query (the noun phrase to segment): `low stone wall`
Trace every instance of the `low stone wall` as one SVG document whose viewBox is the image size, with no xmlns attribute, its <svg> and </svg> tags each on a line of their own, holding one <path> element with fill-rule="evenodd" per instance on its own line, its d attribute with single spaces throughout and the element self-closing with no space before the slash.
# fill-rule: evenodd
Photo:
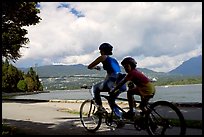
<svg viewBox="0 0 204 137">
<path fill-rule="evenodd" d="M 67 103 L 81 103 L 85 100 L 45 100 L 29 99 L 2 99 L 2 102 L 6 101 L 21 102 L 52 102 Z M 179 107 L 202 107 L 202 103 L 194 102 L 170 102 Z M 128 102 L 126 101 L 117 101 L 115 102 L 119 105 L 128 105 Z M 102 100 L 103 104 L 108 104 L 108 102 L 107 101 L 103 101 Z"/>
</svg>

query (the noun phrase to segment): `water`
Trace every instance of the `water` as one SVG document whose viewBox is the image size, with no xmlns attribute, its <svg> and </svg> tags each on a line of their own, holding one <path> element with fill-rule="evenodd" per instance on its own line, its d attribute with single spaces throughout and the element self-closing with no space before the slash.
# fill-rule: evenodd
<svg viewBox="0 0 204 137">
<path fill-rule="evenodd" d="M 194 85 L 189 85 L 169 86 L 168 87 L 162 86 L 157 86 L 156 88 L 156 92 L 155 96 L 150 100 L 153 101 L 164 100 L 172 102 L 195 102 L 202 103 L 202 84 L 198 84 Z M 49 92 L 51 93 L 42 93 L 30 95 L 24 95 L 16 96 L 13 98 L 20 99 L 30 99 L 49 100 L 53 99 L 62 100 L 81 100 L 90 99 L 92 98 L 90 93 L 88 89 L 80 89 L 78 90 L 54 90 Z M 126 92 L 122 93 L 121 93 L 119 97 L 123 97 L 126 98 Z M 140 99 L 139 96 L 135 96 L 135 99 L 138 100 Z M 102 93 L 105 94 L 107 93 Z"/>
</svg>

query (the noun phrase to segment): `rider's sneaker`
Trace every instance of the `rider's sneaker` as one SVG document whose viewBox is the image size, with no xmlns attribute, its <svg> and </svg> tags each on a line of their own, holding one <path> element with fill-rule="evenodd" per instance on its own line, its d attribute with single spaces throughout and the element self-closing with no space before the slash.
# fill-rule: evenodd
<svg viewBox="0 0 204 137">
<path fill-rule="evenodd" d="M 97 110 L 94 114 L 96 116 L 103 116 L 106 112 L 105 108 L 104 108 L 101 106 L 99 106 Z"/>
<path fill-rule="evenodd" d="M 123 120 L 118 120 L 116 124 L 117 124 L 117 127 L 115 128 L 121 128 L 125 126 L 125 122 L 124 124 Z"/>
<path fill-rule="evenodd" d="M 151 129 L 154 134 L 158 128 L 158 126 L 154 124 L 151 124 Z"/>
<path fill-rule="evenodd" d="M 135 112 L 129 110 L 128 112 L 123 113 L 123 115 L 122 116 L 127 119 L 132 119 L 134 117 L 135 113 Z"/>
<path fill-rule="evenodd" d="M 102 106 L 99 106 L 98 108 L 98 112 L 101 113 L 106 113 L 106 109 Z"/>
</svg>

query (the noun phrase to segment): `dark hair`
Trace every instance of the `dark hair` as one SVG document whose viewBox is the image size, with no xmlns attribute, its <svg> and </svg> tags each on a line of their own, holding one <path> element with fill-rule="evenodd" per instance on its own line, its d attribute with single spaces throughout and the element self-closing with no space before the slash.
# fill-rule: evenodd
<svg viewBox="0 0 204 137">
<path fill-rule="evenodd" d="M 103 43 L 99 46 L 99 50 L 100 50 L 104 51 L 106 55 L 112 55 L 113 46 L 112 46 L 108 43 Z"/>
<path fill-rule="evenodd" d="M 136 67 L 137 63 L 132 57 L 127 57 L 123 59 L 121 63 L 122 65 L 123 66 L 127 64 L 130 64 L 131 67 L 134 68 Z"/>
</svg>

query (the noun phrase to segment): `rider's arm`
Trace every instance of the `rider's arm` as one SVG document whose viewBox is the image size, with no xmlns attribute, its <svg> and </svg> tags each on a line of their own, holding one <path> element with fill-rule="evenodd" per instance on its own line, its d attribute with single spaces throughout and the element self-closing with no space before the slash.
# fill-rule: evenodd
<svg viewBox="0 0 204 137">
<path fill-rule="evenodd" d="M 105 60 L 106 56 L 99 56 L 99 57 L 95 59 L 92 63 L 88 65 L 88 69 L 97 69 L 97 65 L 101 62 L 103 62 Z"/>
<path fill-rule="evenodd" d="M 113 92 L 114 92 L 124 85 L 127 81 L 125 77 L 124 79 L 117 84 L 115 88 L 110 91 Z"/>
</svg>

